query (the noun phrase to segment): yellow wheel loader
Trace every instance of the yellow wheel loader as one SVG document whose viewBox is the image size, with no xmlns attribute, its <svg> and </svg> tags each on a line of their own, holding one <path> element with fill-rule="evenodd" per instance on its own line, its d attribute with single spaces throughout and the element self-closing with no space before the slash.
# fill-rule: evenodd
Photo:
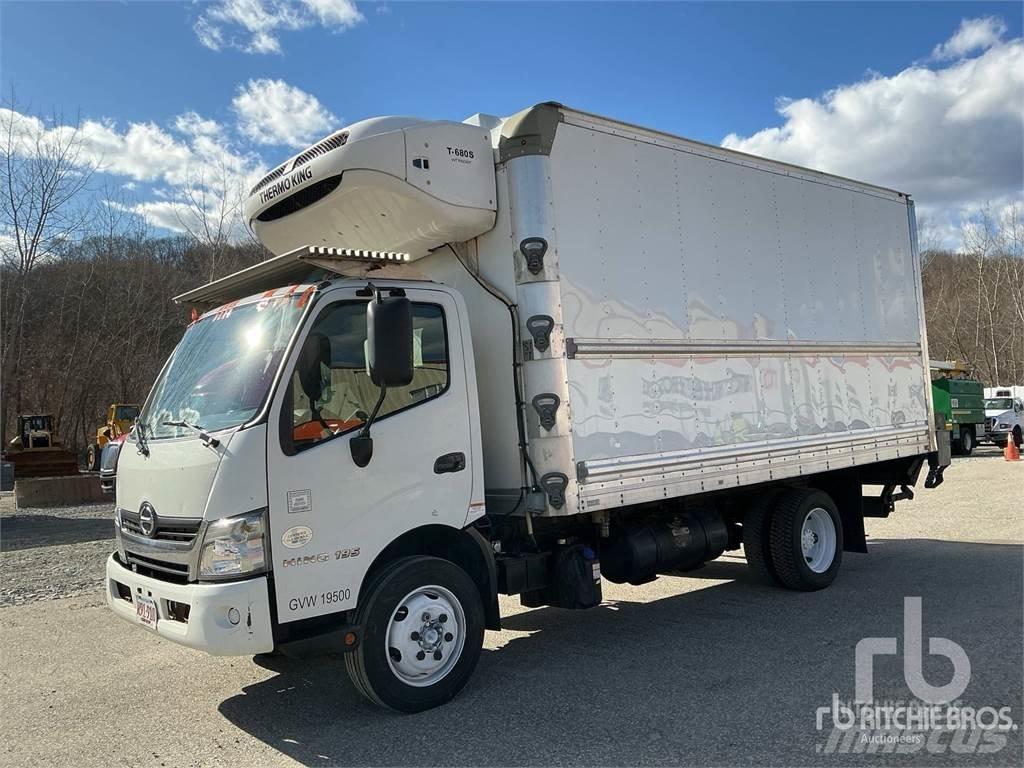
<svg viewBox="0 0 1024 768">
<path fill-rule="evenodd" d="M 130 431 L 140 411 L 140 407 L 135 404 L 111 404 L 107 412 L 106 423 L 97 430 L 95 442 L 87 447 L 86 468 L 91 471 L 98 471 L 100 467 L 101 456 L 103 447 L 109 442 Z"/>
</svg>

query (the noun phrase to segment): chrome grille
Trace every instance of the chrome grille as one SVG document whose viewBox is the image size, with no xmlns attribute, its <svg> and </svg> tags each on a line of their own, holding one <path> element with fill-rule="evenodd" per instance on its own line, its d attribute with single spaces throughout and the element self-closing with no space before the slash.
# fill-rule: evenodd
<svg viewBox="0 0 1024 768">
<path fill-rule="evenodd" d="M 159 578 L 170 576 L 172 581 L 183 583 L 187 582 L 189 573 L 189 564 L 168 562 L 144 556 L 128 550 L 125 554 L 126 563 L 131 569 L 144 575 Z"/>
<path fill-rule="evenodd" d="M 195 540 L 202 522 L 202 518 L 158 518 L 155 533 L 151 538 L 161 541 L 167 541 L 185 544 L 190 544 Z M 145 535 L 139 522 L 139 513 L 121 509 L 121 518 L 123 530 L 133 535 L 141 537 Z"/>
<path fill-rule="evenodd" d="M 309 149 L 299 155 L 294 161 L 291 168 L 294 169 L 301 165 L 318 156 L 322 155 L 346 144 L 348 137 L 348 132 L 341 132 L 321 141 Z"/>
</svg>

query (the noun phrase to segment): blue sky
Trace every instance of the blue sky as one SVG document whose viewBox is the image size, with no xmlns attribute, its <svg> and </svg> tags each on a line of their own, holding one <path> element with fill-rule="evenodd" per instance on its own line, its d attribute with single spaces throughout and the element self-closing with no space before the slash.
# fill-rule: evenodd
<svg viewBox="0 0 1024 768">
<path fill-rule="evenodd" d="M 204 134 L 236 159 L 239 172 L 273 164 L 334 127 L 376 114 L 402 114 L 460 120 L 477 111 L 503 115 L 547 99 L 713 143 L 729 139 L 735 146 L 910 190 L 949 234 L 963 212 L 986 201 L 1004 206 L 1019 199 L 1019 176 L 998 171 L 1020 157 L 1024 74 L 1019 73 L 1022 15 L 1020 3 L 449 3 L 403 2 L 350 4 L 345 0 L 233 0 L 213 2 L 4 2 L 0 6 L 0 75 L 6 95 L 14 87 L 19 113 L 79 115 L 107 128 L 103 143 L 111 152 L 138 151 L 140 164 L 108 164 L 141 201 L 173 199 L 183 180 L 158 159 L 148 171 L 138 141 L 119 144 L 134 124 L 151 125 L 170 140 L 166 154 L 202 156 L 194 138 Z M 942 168 L 930 169 L 927 155 L 909 164 L 899 122 L 878 133 L 891 144 L 892 163 L 875 150 L 866 160 L 848 151 L 859 121 L 889 122 L 902 98 L 922 114 L 906 128 L 919 131 L 932 84 L 907 85 L 908 72 L 930 73 L 948 93 L 938 113 L 971 112 L 953 120 L 948 147 L 940 142 L 928 154 L 941 154 L 969 136 L 985 134 L 985 144 Z M 973 175 L 969 164 L 992 142 L 992 135 L 1015 146 L 981 162 L 980 177 L 952 192 L 940 175 Z M 828 102 L 832 89 L 844 89 L 865 113 L 843 124 L 841 104 Z M 181 116 L 192 113 L 204 121 L 204 130 L 182 130 Z M 963 39 L 943 54 L 935 50 L 961 30 Z M 780 98 L 807 108 L 780 114 Z M 872 115 L 880 100 L 891 105 L 887 115 Z M 240 88 L 248 92 L 243 114 L 239 107 Z M 807 125 L 818 131 L 804 143 Z M 275 107 L 294 115 L 268 115 Z M 787 136 L 764 132 L 789 129 Z"/>
</svg>

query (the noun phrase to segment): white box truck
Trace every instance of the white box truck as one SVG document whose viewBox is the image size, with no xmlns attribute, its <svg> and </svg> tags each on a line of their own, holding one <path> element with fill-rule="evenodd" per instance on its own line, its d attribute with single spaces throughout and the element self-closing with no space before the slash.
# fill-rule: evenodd
<svg viewBox="0 0 1024 768">
<path fill-rule="evenodd" d="M 350 677 L 370 700 L 406 712 L 445 703 L 464 686 L 480 655 L 484 629 L 500 629 L 498 594 L 520 595 L 524 605 L 584 609 L 601 603 L 601 579 L 634 584 L 697 567 L 741 545 L 755 573 L 788 589 L 817 590 L 833 582 L 844 552 L 866 552 L 864 518 L 887 516 L 927 469 L 926 487 L 937 485 L 949 460 L 948 434 L 934 430 L 913 203 L 906 194 L 695 142 L 545 102 L 504 119 L 479 114 L 461 123 L 390 117 L 362 121 L 332 134 L 273 170 L 253 188 L 244 210 L 256 235 L 276 257 L 178 297 L 200 311 L 157 378 L 117 468 L 117 549 L 106 565 L 111 609 L 165 638 L 216 654 L 343 652 Z"/>
</svg>

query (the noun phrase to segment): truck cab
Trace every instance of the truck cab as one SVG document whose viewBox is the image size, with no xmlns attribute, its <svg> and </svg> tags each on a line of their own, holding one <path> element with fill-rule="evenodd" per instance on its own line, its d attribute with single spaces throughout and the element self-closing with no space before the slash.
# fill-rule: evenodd
<svg viewBox="0 0 1024 768">
<path fill-rule="evenodd" d="M 1004 448 L 1008 439 L 1012 439 L 1019 449 L 1024 443 L 1024 387 L 994 387 L 985 389 L 985 440 Z"/>
<path fill-rule="evenodd" d="M 433 641 L 430 660 L 405 672 L 413 680 L 429 675 L 434 653 L 446 654 L 444 637 L 483 631 L 484 624 L 497 625 L 494 589 L 482 537 L 472 526 L 484 513 L 481 447 L 472 346 L 464 303 L 458 292 L 437 283 L 390 280 L 377 294 L 366 280 L 333 279 L 248 296 L 206 313 L 193 323 L 158 378 L 118 462 L 116 550 L 108 562 L 111 607 L 170 639 L 217 654 L 256 655 L 321 634 L 326 618 L 356 607 L 370 575 L 404 548 L 459 558 L 470 575 L 448 589 L 472 587 L 481 612 L 469 626 L 449 596 L 422 597 L 421 618 L 436 606 L 449 630 Z M 408 315 L 411 354 L 401 380 L 382 381 L 368 356 L 370 339 L 388 341 L 393 330 L 368 324 L 370 305 L 387 308 L 396 302 Z M 356 624 L 332 627 L 335 634 L 360 643 L 363 631 Z"/>
</svg>

